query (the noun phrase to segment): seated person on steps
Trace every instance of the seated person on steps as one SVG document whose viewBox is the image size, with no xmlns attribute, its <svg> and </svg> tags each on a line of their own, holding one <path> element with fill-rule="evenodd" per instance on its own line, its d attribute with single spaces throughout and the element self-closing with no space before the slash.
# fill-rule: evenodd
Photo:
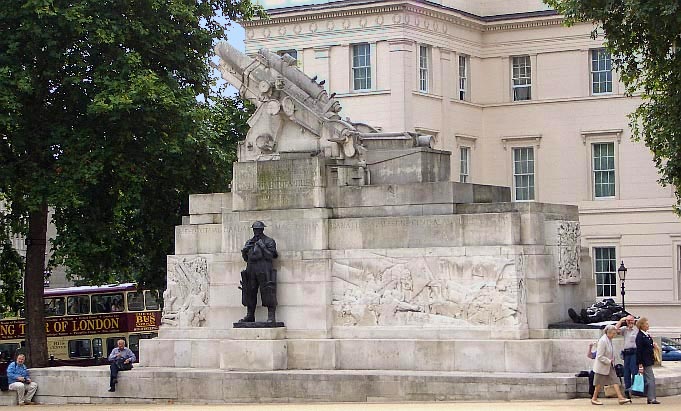
<svg viewBox="0 0 681 411">
<path fill-rule="evenodd" d="M 10 391 L 11 390 L 17 391 L 18 403 L 20 405 L 32 405 L 31 401 L 39 385 L 30 379 L 29 373 L 24 363 L 26 357 L 22 354 L 18 354 L 16 361 L 10 364 L 7 369 L 7 374 Z"/>
<path fill-rule="evenodd" d="M 133 368 L 132 363 L 136 360 L 136 356 L 129 348 L 125 347 L 125 341 L 121 339 L 117 341 L 117 346 L 113 349 L 108 358 L 111 363 L 110 368 L 110 385 L 109 392 L 115 392 L 115 387 L 117 383 L 117 376 L 119 371 L 129 370 Z"/>
</svg>

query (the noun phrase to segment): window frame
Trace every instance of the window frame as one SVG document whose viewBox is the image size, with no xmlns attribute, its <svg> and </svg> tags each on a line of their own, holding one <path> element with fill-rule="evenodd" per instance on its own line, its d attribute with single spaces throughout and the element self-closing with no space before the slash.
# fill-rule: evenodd
<svg viewBox="0 0 681 411">
<path fill-rule="evenodd" d="M 89 338 L 76 338 L 67 340 L 67 350 L 69 359 L 74 359 L 93 358 L 93 341 Z M 72 343 L 82 342 L 84 341 L 88 342 L 89 346 L 89 355 L 72 355 Z"/>
<path fill-rule="evenodd" d="M 532 59 L 530 55 L 519 55 L 517 56 L 511 56 L 510 61 L 511 85 L 511 98 L 513 102 L 524 101 L 532 101 Z M 519 76 L 515 78 L 516 59 L 522 59 L 520 58 L 528 60 L 526 65 L 518 65 L 518 72 Z M 516 89 L 527 89 L 527 98 L 521 99 L 517 98 Z M 525 76 L 520 77 L 520 72 L 521 68 L 525 68 Z M 520 82 L 521 80 L 525 82 L 524 84 L 516 84 L 516 81 Z"/>
<path fill-rule="evenodd" d="M 425 44 L 418 44 L 418 91 L 424 93 L 431 93 L 432 85 L 431 77 L 432 75 L 432 46 Z"/>
<path fill-rule="evenodd" d="M 359 43 L 354 43 L 350 45 L 350 88 L 352 92 L 364 92 L 373 90 L 374 84 L 373 78 L 374 70 L 372 65 L 373 53 L 373 47 L 371 43 L 367 42 L 361 42 Z M 360 55 L 365 58 L 368 63 L 367 65 L 355 65 L 355 49 L 361 46 L 367 46 L 366 52 L 368 53 Z M 361 81 L 366 81 L 367 88 L 356 88 L 356 83 L 357 85 L 355 74 L 358 70 L 366 70 L 365 72 L 366 76 L 358 80 Z M 357 56 L 360 57 L 359 53 Z"/>
<path fill-rule="evenodd" d="M 144 296 L 143 290 L 139 290 L 135 291 L 126 291 L 125 294 L 125 311 L 130 312 L 140 312 L 145 311 L 145 307 Z M 139 309 L 133 309 L 130 305 L 131 295 L 138 295 L 141 302 L 141 305 Z"/>
<path fill-rule="evenodd" d="M 588 175 L 586 179 L 587 183 L 584 194 L 592 201 L 606 201 L 615 199 L 619 199 L 620 193 L 620 180 L 621 182 L 619 161 L 620 157 L 619 151 L 623 129 L 603 129 L 601 130 L 584 130 L 580 131 L 582 142 L 585 147 L 585 153 Z M 592 144 L 597 143 L 609 143 L 611 142 L 615 143 L 614 147 L 615 165 L 615 197 L 595 197 L 595 190 L 593 151 Z"/>
<path fill-rule="evenodd" d="M 591 161 L 592 197 L 596 200 L 605 200 L 617 198 L 618 190 L 617 184 L 618 178 L 617 174 L 616 153 L 616 143 L 613 141 L 595 141 L 590 143 L 591 153 Z M 612 146 L 612 168 L 596 169 L 596 146 Z M 598 179 L 597 177 L 598 173 L 611 173 L 613 181 L 607 184 L 612 185 L 613 195 L 598 195 L 597 184 L 606 185 L 603 183 L 597 183 Z M 604 156 L 599 156 L 599 163 L 602 163 Z"/>
<path fill-rule="evenodd" d="M 589 61 L 590 83 L 590 87 L 591 95 L 595 96 L 613 94 L 613 78 L 612 55 L 604 48 L 589 49 Z M 600 55 L 607 55 L 606 66 L 607 68 L 607 62 L 609 61 L 610 70 L 606 68 L 600 71 Z M 608 84 L 609 82 L 610 87 L 609 91 L 595 91 L 595 84 L 602 84 L 600 83 Z M 604 82 L 599 81 L 595 82 L 594 76 L 601 73 L 609 73 L 609 81 L 606 76 L 606 81 Z M 594 70 L 594 61 L 599 66 L 599 70 Z M 594 60 L 594 55 L 597 58 Z"/>
<path fill-rule="evenodd" d="M 460 101 L 470 101 L 470 55 L 460 54 L 458 56 L 458 96 Z M 462 60 L 463 62 L 463 74 L 462 71 Z M 463 89 L 462 86 L 462 79 L 463 81 Z"/>
<path fill-rule="evenodd" d="M 511 160 L 512 182 L 512 193 L 514 202 L 532 202 L 537 200 L 536 190 L 537 183 L 536 180 L 537 170 L 536 166 L 537 160 L 536 151 L 536 147 L 532 145 L 519 145 L 511 147 Z M 526 161 L 531 161 L 532 167 L 532 173 L 526 172 L 522 173 L 518 173 L 516 169 L 516 150 L 530 150 L 532 154 L 532 159 Z M 531 198 L 523 199 L 518 199 L 518 190 L 517 177 L 521 177 L 524 176 L 531 176 L 531 185 L 529 178 L 527 187 L 528 195 L 531 194 Z"/>
<path fill-rule="evenodd" d="M 66 315 L 86 315 L 91 314 L 91 302 L 89 294 L 83 294 L 81 295 L 71 295 L 67 296 L 66 301 Z M 81 307 L 82 302 L 79 301 L 79 312 L 75 313 L 71 312 L 70 308 L 71 306 L 71 299 L 76 298 L 80 299 L 85 298 L 87 299 L 88 308 L 87 312 L 82 312 L 82 305 Z"/>
<path fill-rule="evenodd" d="M 470 169 L 471 151 L 471 147 L 464 145 L 459 145 L 459 182 L 462 183 L 470 183 Z"/>
<path fill-rule="evenodd" d="M 609 244 L 599 244 L 591 246 L 593 261 L 593 270 L 594 282 L 596 289 L 596 297 L 600 299 L 613 298 L 617 297 L 618 280 L 617 273 L 618 249 L 617 246 Z M 598 267 L 597 250 L 602 250 L 609 249 L 613 250 L 614 258 L 610 259 L 613 262 L 612 271 L 597 271 Z M 607 283 L 607 285 L 613 293 L 608 295 L 599 295 L 599 274 L 610 274 L 613 282 Z M 602 287 L 606 287 L 606 282 L 602 283 Z"/>
<path fill-rule="evenodd" d="M 57 296 L 49 297 L 45 296 L 43 300 L 45 308 L 45 317 L 53 317 L 62 316 L 66 315 L 66 300 L 65 296 Z M 61 308 L 57 305 L 60 300 L 64 306 L 60 307 L 64 310 L 61 312 L 57 311 L 58 308 Z M 54 312 L 50 312 L 50 304 L 53 304 Z"/>
</svg>

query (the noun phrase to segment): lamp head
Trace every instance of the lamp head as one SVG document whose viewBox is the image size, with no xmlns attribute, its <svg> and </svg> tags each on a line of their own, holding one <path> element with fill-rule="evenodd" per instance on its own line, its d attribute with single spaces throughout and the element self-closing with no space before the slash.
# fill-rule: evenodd
<svg viewBox="0 0 681 411">
<path fill-rule="evenodd" d="M 621 281 L 625 281 L 626 277 L 627 269 L 624 265 L 623 261 L 622 261 L 620 266 L 617 271 L 619 277 Z"/>
</svg>

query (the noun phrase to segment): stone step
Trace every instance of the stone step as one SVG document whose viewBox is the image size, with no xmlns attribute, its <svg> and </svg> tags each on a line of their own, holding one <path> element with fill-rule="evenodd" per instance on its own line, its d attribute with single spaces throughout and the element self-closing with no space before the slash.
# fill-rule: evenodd
<svg viewBox="0 0 681 411">
<path fill-rule="evenodd" d="M 16 391 L 0 391 L 0 406 L 15 406 L 18 404 Z"/>
<path fill-rule="evenodd" d="M 138 367 L 120 374 L 116 393 L 108 393 L 109 370 L 107 366 L 93 367 L 58 367 L 32 370 L 33 378 L 41 385 L 36 400 L 49 404 L 82 403 L 136 403 L 177 401 L 185 403 L 286 402 L 306 403 L 313 402 L 361 402 L 446 401 L 537 400 L 566 399 L 589 396 L 587 378 L 577 378 L 573 373 L 499 373 L 362 370 L 354 371 L 282 371 L 250 372 L 152 367 Z M 681 394 L 681 365 L 667 368 L 655 368 L 658 397 Z M 199 396 L 196 387 L 201 387 Z"/>
</svg>

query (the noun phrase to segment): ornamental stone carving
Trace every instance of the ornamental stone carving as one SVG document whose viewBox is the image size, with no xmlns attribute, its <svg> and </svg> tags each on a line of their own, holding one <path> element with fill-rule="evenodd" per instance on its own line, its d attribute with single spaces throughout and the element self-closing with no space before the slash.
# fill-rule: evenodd
<svg viewBox="0 0 681 411">
<path fill-rule="evenodd" d="M 376 24 L 379 25 L 383 25 L 384 21 L 384 17 L 380 15 L 376 17 Z"/>
<path fill-rule="evenodd" d="M 334 260 L 332 270 L 335 324 L 339 326 L 360 326 L 445 325 L 465 327 L 493 326 L 508 327 L 519 327 L 526 324 L 524 283 L 519 275 L 514 259 L 500 256 L 420 257 L 393 258 L 377 254 L 369 255 L 364 254 L 364 258 Z"/>
<path fill-rule="evenodd" d="M 564 221 L 559 224 L 557 236 L 558 250 L 558 279 L 559 284 L 578 284 L 581 280 L 581 272 L 579 263 L 581 255 L 580 230 L 579 222 L 573 221 Z"/>
<path fill-rule="evenodd" d="M 163 294 L 164 300 L 164 306 L 162 320 L 162 325 L 177 327 L 201 327 L 205 325 L 207 307 L 209 302 L 208 285 L 208 266 L 207 259 L 203 257 L 184 257 L 168 256 L 167 287 Z"/>
<path fill-rule="evenodd" d="M 350 20 L 346 19 L 345 18 L 342 22 L 342 26 L 344 29 L 348 29 L 350 26 L 351 25 Z"/>
<path fill-rule="evenodd" d="M 334 30 L 335 26 L 334 22 L 332 21 L 327 21 L 326 26 L 327 30 L 331 31 Z"/>
<path fill-rule="evenodd" d="M 318 28 L 318 26 L 316 22 L 314 22 L 310 24 L 309 27 L 310 32 L 314 33 L 317 32 Z"/>
<path fill-rule="evenodd" d="M 392 21 L 397 24 L 401 23 L 402 17 L 400 14 L 396 14 L 392 16 Z"/>
</svg>

